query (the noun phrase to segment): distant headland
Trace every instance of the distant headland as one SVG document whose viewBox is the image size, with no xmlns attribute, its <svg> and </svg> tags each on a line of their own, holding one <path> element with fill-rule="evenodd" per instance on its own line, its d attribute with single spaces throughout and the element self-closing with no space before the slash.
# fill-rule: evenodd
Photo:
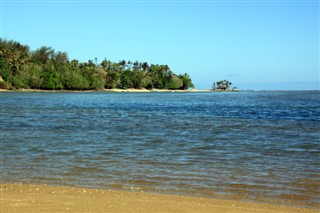
<svg viewBox="0 0 320 213">
<path fill-rule="evenodd" d="M 99 63 L 97 58 L 84 62 L 79 62 L 77 59 L 69 60 L 67 52 L 56 51 L 50 47 L 43 46 L 32 52 L 29 47 L 16 41 L 0 39 L 0 88 L 2 91 L 7 90 L 33 91 L 44 90 L 74 90 L 79 91 L 91 90 L 124 91 L 159 91 L 161 90 L 176 91 L 180 90 L 185 91 L 194 88 L 192 81 L 187 73 L 178 75 L 173 72 L 168 65 L 156 65 L 145 62 L 134 61 L 134 62 L 122 60 L 118 62 L 112 62 L 106 59 Z"/>
</svg>

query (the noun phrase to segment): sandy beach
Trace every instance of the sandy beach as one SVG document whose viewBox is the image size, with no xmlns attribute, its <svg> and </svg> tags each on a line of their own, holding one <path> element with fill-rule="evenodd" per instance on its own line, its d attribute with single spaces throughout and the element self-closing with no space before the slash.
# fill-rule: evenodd
<svg viewBox="0 0 320 213">
<path fill-rule="evenodd" d="M 0 205 L 1 207 L 0 212 L 6 213 L 15 212 L 43 212 L 111 212 L 235 212 L 239 213 L 258 212 L 258 213 L 277 212 L 289 213 L 296 212 L 320 212 L 316 209 L 300 208 L 291 206 L 267 204 L 251 202 L 243 202 L 231 200 L 226 200 L 196 197 L 192 197 L 173 195 L 155 194 L 139 192 L 116 191 L 110 190 L 81 188 L 40 185 L 18 184 L 0 184 Z"/>
</svg>

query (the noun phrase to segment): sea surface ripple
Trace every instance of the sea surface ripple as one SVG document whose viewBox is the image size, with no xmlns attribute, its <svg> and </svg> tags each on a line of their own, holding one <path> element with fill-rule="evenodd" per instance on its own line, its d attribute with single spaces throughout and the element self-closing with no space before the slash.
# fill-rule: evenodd
<svg viewBox="0 0 320 213">
<path fill-rule="evenodd" d="M 210 197 L 225 196 L 249 200 L 280 202 L 286 200 L 298 205 L 319 207 L 320 171 L 320 91 L 284 91 L 280 92 L 199 93 L 105 93 L 101 92 L 87 93 L 0 93 L 1 119 L 1 169 L 0 178 L 2 182 L 39 183 L 156 192 Z"/>
</svg>

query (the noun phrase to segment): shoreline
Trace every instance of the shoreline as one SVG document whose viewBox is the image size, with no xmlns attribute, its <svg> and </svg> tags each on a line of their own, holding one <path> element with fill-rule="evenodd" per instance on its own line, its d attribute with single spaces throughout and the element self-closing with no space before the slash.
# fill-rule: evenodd
<svg viewBox="0 0 320 213">
<path fill-rule="evenodd" d="M 31 89 L 15 89 L 11 90 L 7 89 L 0 89 L 0 92 L 36 92 L 51 93 L 51 92 L 58 93 L 69 93 L 67 92 L 74 93 L 79 93 L 84 92 L 82 93 L 97 92 L 116 93 L 122 92 L 129 93 L 158 93 L 156 92 L 163 93 L 171 93 L 175 92 L 180 93 L 187 93 L 208 92 L 206 93 L 213 92 L 239 92 L 237 91 L 223 91 L 205 90 L 201 89 L 183 90 L 178 90 L 158 89 L 149 90 L 145 89 L 111 89 L 91 90 L 51 90 Z"/>
<path fill-rule="evenodd" d="M 55 186 L 31 184 L 8 184 L 0 183 L 0 208 L 1 212 L 238 212 L 236 213 L 253 212 L 263 213 L 270 212 L 278 212 L 289 213 L 296 212 L 307 213 L 320 212 L 315 208 L 307 208 L 284 205 L 280 205 L 255 202 L 247 202 L 234 200 L 197 197 L 174 195 L 138 192 L 109 190 L 105 189 L 85 188 L 65 186 Z"/>
</svg>

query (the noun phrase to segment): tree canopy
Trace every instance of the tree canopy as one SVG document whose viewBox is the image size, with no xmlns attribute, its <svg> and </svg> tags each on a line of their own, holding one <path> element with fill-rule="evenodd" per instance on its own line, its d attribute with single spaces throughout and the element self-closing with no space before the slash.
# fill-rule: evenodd
<svg viewBox="0 0 320 213">
<path fill-rule="evenodd" d="M 214 82 L 212 88 L 214 90 L 230 90 L 230 87 L 232 84 L 233 83 L 226 80 L 222 80 L 220 81 Z"/>
<path fill-rule="evenodd" d="M 79 62 L 77 59 L 69 60 L 67 52 L 56 51 L 50 47 L 43 46 L 34 51 L 30 50 L 29 46 L 23 45 L 16 41 L 0 39 L 0 88 L 5 89 L 18 89 L 22 88 L 29 89 L 61 90 L 61 89 L 72 90 L 107 89 L 112 89 L 116 88 L 125 89 L 132 88 L 139 89 L 143 88 L 150 89 L 178 89 L 185 90 L 194 87 L 191 79 L 188 74 L 178 75 L 174 74 L 168 65 L 156 65 L 145 62 L 134 61 L 134 62 L 123 60 L 115 62 L 105 59 L 99 64 L 97 58 L 85 62 Z"/>
</svg>

